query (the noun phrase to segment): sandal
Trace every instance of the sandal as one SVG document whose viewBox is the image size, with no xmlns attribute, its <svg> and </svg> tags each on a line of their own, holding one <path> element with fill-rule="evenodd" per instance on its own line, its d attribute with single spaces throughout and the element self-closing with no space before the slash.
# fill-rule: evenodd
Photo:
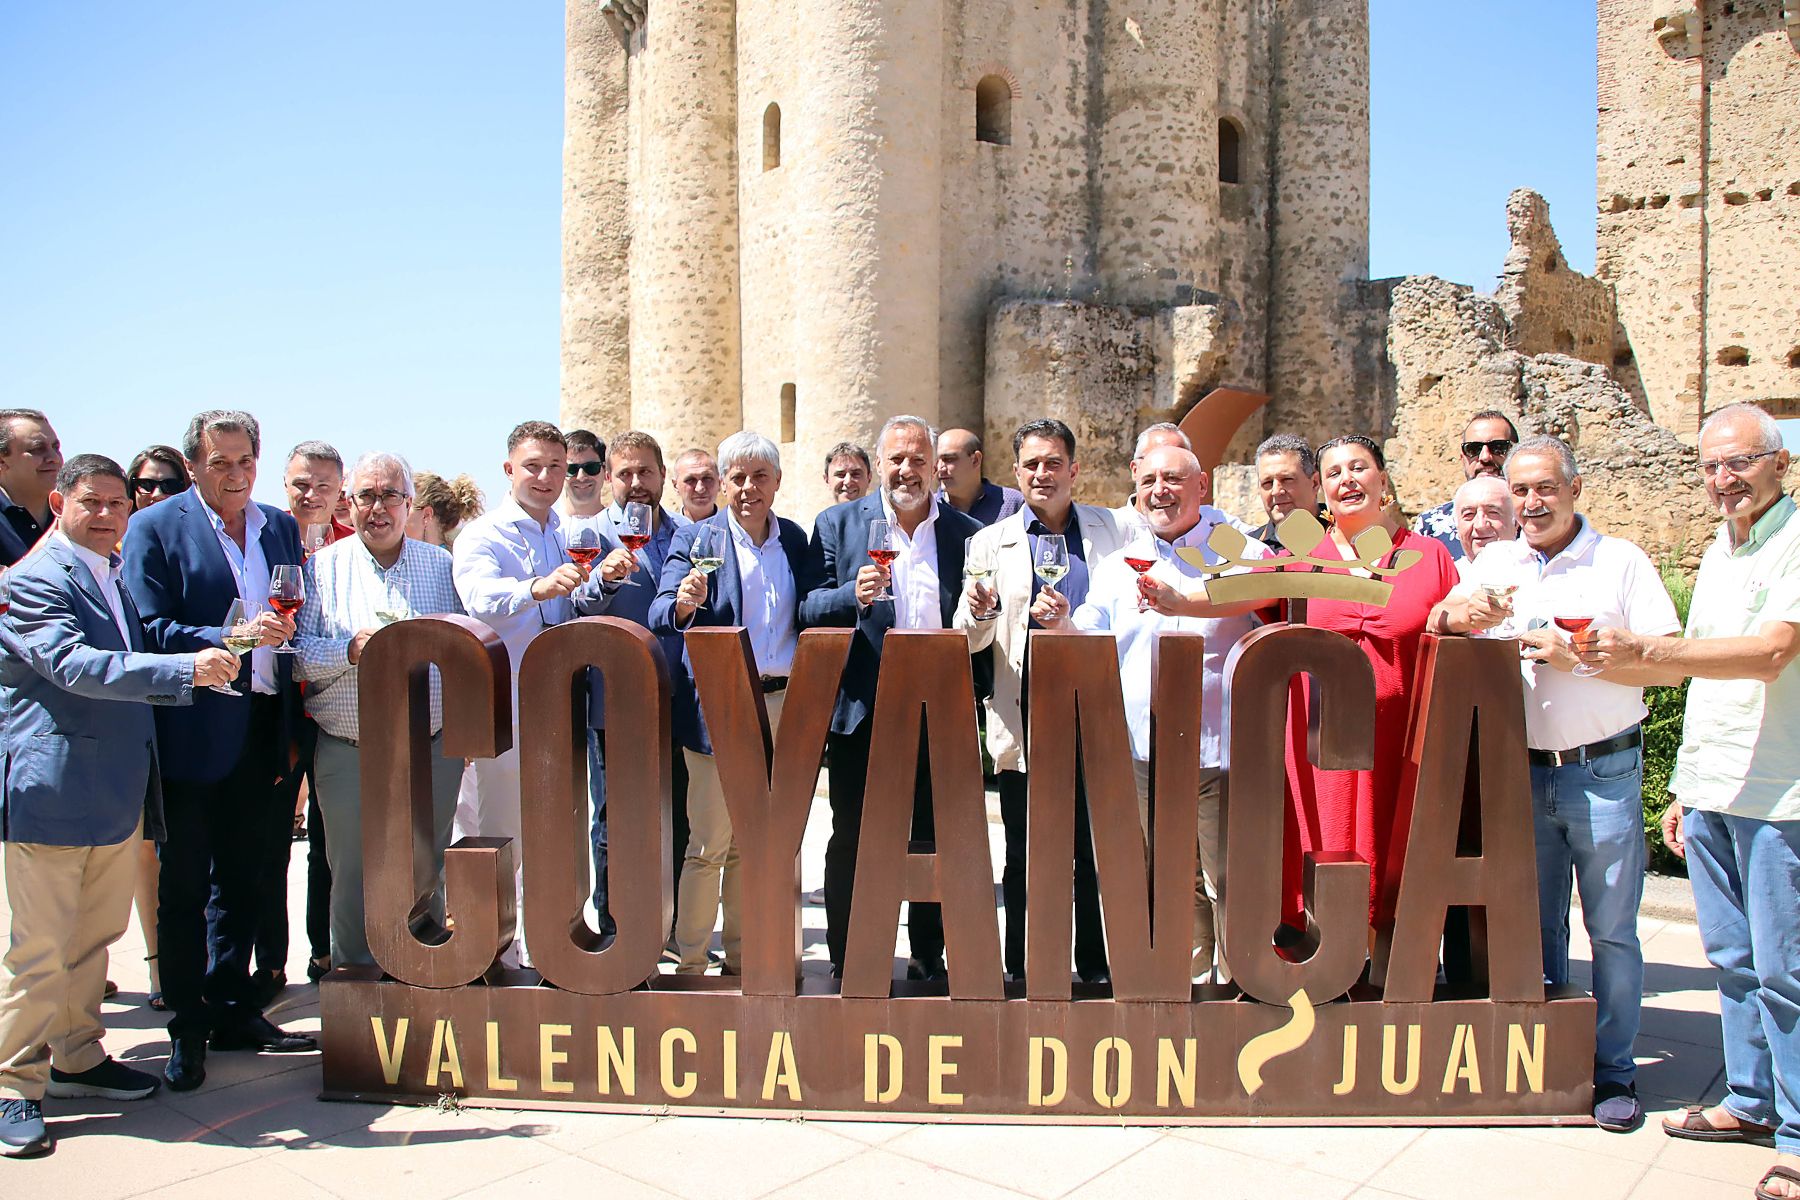
<svg viewBox="0 0 1800 1200">
<path fill-rule="evenodd" d="M 1800 1169 L 1778 1164 L 1769 1169 L 1755 1188 L 1753 1193 L 1757 1200 L 1790 1200 L 1795 1196 L 1800 1196 Z M 1766 1185 L 1777 1178 L 1793 1186 L 1785 1196 L 1769 1190 Z"/>
<path fill-rule="evenodd" d="M 155 1012 L 167 1012 L 167 1007 L 163 993 L 156 985 L 156 968 L 150 967 L 153 989 L 146 995 L 146 1006 Z M 146 963 L 154 963 L 159 956 L 153 954 L 145 957 Z"/>
<path fill-rule="evenodd" d="M 307 840 L 308 836 L 305 813 L 297 811 L 292 822 L 291 840 L 296 841 Z"/>
<path fill-rule="evenodd" d="M 1699 1142 L 1722 1143 L 1738 1142 L 1760 1146 L 1773 1146 L 1773 1128 L 1740 1119 L 1735 1127 L 1716 1126 L 1705 1118 L 1706 1106 L 1689 1105 L 1676 1118 L 1665 1117 L 1662 1122 L 1663 1131 L 1670 1137 Z"/>
</svg>

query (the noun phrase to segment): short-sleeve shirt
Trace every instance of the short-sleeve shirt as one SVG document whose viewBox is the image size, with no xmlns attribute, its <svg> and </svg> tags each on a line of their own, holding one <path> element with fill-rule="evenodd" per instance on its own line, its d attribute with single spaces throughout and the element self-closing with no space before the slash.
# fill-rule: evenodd
<svg viewBox="0 0 1800 1200">
<path fill-rule="evenodd" d="M 1795 660 L 1771 684 L 1751 679 L 1692 679 L 1689 690 L 1683 736 L 1669 788 L 1683 806 L 1768 821 L 1800 821 L 1800 660 Z M 1800 526 L 1793 498 L 1783 497 L 1753 525 L 1749 539 L 1735 548 L 1723 527 L 1703 558 L 1691 603 L 1686 633 L 1689 638 L 1750 636 L 1772 621 L 1800 623 Z"/>
</svg>

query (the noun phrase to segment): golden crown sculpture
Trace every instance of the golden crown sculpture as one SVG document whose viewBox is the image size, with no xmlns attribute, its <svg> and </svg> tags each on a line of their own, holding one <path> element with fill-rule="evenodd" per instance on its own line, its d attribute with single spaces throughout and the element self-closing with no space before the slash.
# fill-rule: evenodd
<svg viewBox="0 0 1800 1200">
<path fill-rule="evenodd" d="M 1415 548 L 1398 552 L 1389 566 L 1378 565 L 1393 549 L 1393 539 L 1382 525 L 1372 526 L 1351 540 L 1357 555 L 1350 559 L 1313 557 L 1313 553 L 1327 536 L 1327 530 L 1312 512 L 1297 508 L 1278 524 L 1278 536 L 1292 557 L 1264 558 L 1244 557 L 1248 538 L 1237 528 L 1223 524 L 1215 527 L 1205 543 L 1223 561 L 1209 565 L 1204 550 L 1193 547 L 1177 548 L 1177 554 L 1203 572 L 1208 601 L 1217 604 L 1284 599 L 1333 599 L 1384 607 L 1392 596 L 1392 578 L 1422 561 L 1423 553 Z M 1242 568 L 1242 574 L 1225 574 Z M 1348 572 L 1365 571 L 1366 576 Z"/>
</svg>

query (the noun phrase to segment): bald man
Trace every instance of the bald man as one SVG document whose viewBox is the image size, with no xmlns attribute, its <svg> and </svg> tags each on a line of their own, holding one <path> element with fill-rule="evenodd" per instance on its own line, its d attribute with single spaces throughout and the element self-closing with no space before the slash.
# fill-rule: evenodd
<svg viewBox="0 0 1800 1200">
<path fill-rule="evenodd" d="M 970 430 L 955 427 L 941 432 L 936 444 L 936 477 L 943 495 L 952 507 L 976 520 L 985 528 L 1017 512 L 1023 504 L 1022 494 L 1016 489 L 995 484 L 986 479 L 983 472 L 984 455 L 980 437 Z"/>
<path fill-rule="evenodd" d="M 1460 569 L 1470 562 L 1487 546 L 1497 541 L 1504 542 L 1516 539 L 1518 528 L 1512 494 L 1504 479 L 1482 475 L 1466 481 L 1454 494 L 1451 503 L 1458 538 L 1464 557 L 1457 562 Z"/>
</svg>

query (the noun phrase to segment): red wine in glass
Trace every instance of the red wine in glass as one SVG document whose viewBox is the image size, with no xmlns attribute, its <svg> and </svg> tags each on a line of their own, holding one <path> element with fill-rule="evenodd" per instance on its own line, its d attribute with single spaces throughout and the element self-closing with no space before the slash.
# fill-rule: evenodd
<svg viewBox="0 0 1800 1200">
<path fill-rule="evenodd" d="M 869 558 L 883 568 L 887 568 L 897 559 L 899 552 L 894 549 L 883 549 L 872 548 L 867 551 Z"/>
<path fill-rule="evenodd" d="M 600 554 L 599 546 L 569 546 L 568 555 L 573 562 L 584 569 L 591 569 Z M 634 552 L 638 547 L 632 546 Z M 627 545 L 631 541 L 627 538 Z"/>
<path fill-rule="evenodd" d="M 1141 575 L 1148 571 L 1154 564 L 1156 560 L 1149 558 L 1140 558 L 1127 555 L 1124 559 L 1125 563 L 1136 573 Z"/>
<path fill-rule="evenodd" d="M 649 544 L 652 535 L 648 533 L 633 533 L 627 532 L 620 535 L 622 541 L 626 548 L 635 554 Z"/>
<path fill-rule="evenodd" d="M 303 606 L 304 598 L 285 596 L 271 595 L 268 602 L 271 609 L 285 616 L 292 616 L 298 613 Z"/>
<path fill-rule="evenodd" d="M 1575 634 L 1586 631 L 1595 619 L 1591 616 L 1557 616 L 1553 618 L 1556 627 L 1568 633 Z"/>
</svg>

